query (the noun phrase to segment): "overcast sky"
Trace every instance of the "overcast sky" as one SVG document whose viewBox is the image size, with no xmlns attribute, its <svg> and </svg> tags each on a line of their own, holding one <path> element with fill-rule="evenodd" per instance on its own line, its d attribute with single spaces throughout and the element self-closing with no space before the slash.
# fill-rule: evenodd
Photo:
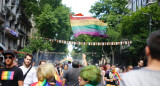
<svg viewBox="0 0 160 86">
<path fill-rule="evenodd" d="M 93 15 L 89 13 L 89 11 L 91 7 L 91 5 L 92 5 L 96 2 L 100 0 L 62 0 L 62 3 L 66 5 L 67 7 L 71 7 L 71 11 L 75 13 L 75 14 L 80 13 L 81 13 L 85 16 L 91 16 Z"/>
</svg>

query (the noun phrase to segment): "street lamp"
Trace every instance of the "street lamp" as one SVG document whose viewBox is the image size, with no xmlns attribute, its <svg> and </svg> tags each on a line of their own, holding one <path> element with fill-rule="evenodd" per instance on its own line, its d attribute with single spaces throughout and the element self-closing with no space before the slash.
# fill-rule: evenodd
<svg viewBox="0 0 160 86">
<path fill-rule="evenodd" d="M 150 16 L 149 17 L 149 33 L 151 33 L 151 14 L 146 13 L 142 13 L 142 14 Z"/>
</svg>

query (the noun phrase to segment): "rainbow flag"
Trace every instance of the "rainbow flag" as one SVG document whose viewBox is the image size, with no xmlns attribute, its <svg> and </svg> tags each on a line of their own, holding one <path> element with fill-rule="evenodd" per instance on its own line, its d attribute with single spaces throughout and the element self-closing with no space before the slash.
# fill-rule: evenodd
<svg viewBox="0 0 160 86">
<path fill-rule="evenodd" d="M 116 76 L 120 81 L 121 79 L 119 75 L 117 71 L 115 74 L 115 78 Z"/>
<path fill-rule="evenodd" d="M 114 79 L 115 77 L 118 81 L 119 84 L 121 80 L 119 73 L 118 75 L 118 72 L 115 71 L 113 74 L 114 74 Z"/>
<path fill-rule="evenodd" d="M 62 81 L 57 73 L 55 73 L 54 76 L 55 76 L 56 84 L 55 86 L 62 86 Z"/>
<path fill-rule="evenodd" d="M 85 34 L 93 36 L 104 37 L 108 37 L 106 34 L 106 32 L 107 24 L 103 22 L 98 19 L 91 17 L 86 17 L 81 14 L 74 14 L 76 15 L 71 15 L 70 18 L 71 25 L 73 33 L 74 33 L 75 37 L 77 37 L 81 34 Z"/>
<path fill-rule="evenodd" d="M 15 71 L 2 71 L 1 80 L 13 80 L 14 72 Z"/>
<path fill-rule="evenodd" d="M 39 81 L 37 82 L 32 84 L 31 86 L 52 86 L 50 85 L 49 84 L 46 80 L 46 79 L 42 82 L 43 81 Z"/>
</svg>

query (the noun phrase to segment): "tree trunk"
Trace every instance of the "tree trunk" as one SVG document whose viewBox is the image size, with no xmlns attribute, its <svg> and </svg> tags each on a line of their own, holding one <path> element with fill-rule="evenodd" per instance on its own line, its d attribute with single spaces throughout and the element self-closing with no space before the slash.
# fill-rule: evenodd
<svg viewBox="0 0 160 86">
<path fill-rule="evenodd" d="M 112 64 L 114 64 L 114 57 L 115 59 L 114 54 L 114 50 L 111 44 L 111 48 L 112 58 Z"/>
<path fill-rule="evenodd" d="M 38 60 L 39 52 L 41 50 L 38 49 L 36 53 L 36 59 L 35 60 L 36 64 L 38 64 Z"/>
<path fill-rule="evenodd" d="M 104 46 L 102 46 L 102 51 L 103 53 L 106 58 L 106 60 L 108 55 L 104 50 Z"/>
</svg>

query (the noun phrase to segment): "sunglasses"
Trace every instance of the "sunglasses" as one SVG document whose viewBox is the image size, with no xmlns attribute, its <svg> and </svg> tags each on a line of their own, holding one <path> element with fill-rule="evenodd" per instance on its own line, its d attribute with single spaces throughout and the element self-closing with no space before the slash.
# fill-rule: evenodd
<svg viewBox="0 0 160 86">
<path fill-rule="evenodd" d="M 8 59 L 6 58 L 12 59 L 14 57 L 12 56 L 7 56 L 9 57 L 6 56 L 3 58 Z"/>
</svg>

